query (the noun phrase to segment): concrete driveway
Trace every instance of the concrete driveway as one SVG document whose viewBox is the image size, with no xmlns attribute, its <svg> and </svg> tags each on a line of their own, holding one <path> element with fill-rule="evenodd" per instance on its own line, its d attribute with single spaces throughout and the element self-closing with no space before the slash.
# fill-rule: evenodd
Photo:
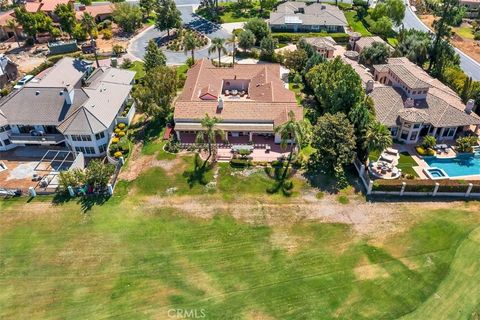
<svg viewBox="0 0 480 320">
<path fill-rule="evenodd" d="M 216 38 L 216 37 L 225 39 L 230 37 L 231 33 L 224 29 L 219 25 L 208 21 L 195 14 L 193 5 L 178 5 L 177 7 L 182 15 L 182 20 L 185 26 L 196 30 L 204 34 L 211 39 Z M 128 53 L 138 59 L 143 59 L 148 42 L 152 39 L 158 41 L 167 33 L 157 30 L 152 26 L 131 40 L 128 49 Z M 190 55 L 186 56 L 184 52 L 175 52 L 167 50 L 164 50 L 168 64 L 175 65 L 183 64 Z M 209 57 L 208 48 L 203 48 L 203 49 L 195 51 L 195 59 Z M 231 45 L 225 45 L 230 53 L 233 49 Z M 216 54 L 212 54 L 212 57 L 216 57 Z"/>
</svg>

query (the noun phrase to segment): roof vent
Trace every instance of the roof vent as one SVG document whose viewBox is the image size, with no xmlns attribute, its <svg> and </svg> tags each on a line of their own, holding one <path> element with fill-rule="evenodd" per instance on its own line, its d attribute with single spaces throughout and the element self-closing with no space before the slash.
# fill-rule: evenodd
<svg viewBox="0 0 480 320">
<path fill-rule="evenodd" d="M 223 99 L 220 97 L 218 99 L 217 109 L 220 111 L 223 109 L 224 105 Z"/>
<path fill-rule="evenodd" d="M 470 114 L 473 110 L 475 106 L 475 101 L 473 99 L 469 99 L 467 102 L 465 109 L 465 112 L 468 114 Z"/>
<path fill-rule="evenodd" d="M 40 91 L 36 91 L 35 94 L 38 95 L 40 94 Z"/>
<path fill-rule="evenodd" d="M 59 92 L 59 95 L 62 96 L 63 94 L 63 90 Z"/>
</svg>

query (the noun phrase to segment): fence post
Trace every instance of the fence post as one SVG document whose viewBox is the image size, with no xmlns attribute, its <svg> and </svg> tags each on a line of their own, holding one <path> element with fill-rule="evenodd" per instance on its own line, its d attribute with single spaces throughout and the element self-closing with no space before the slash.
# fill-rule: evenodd
<svg viewBox="0 0 480 320">
<path fill-rule="evenodd" d="M 406 183 L 407 182 L 402 182 L 402 188 L 401 186 L 400 196 L 403 196 L 405 191 Z"/>
<path fill-rule="evenodd" d="M 125 161 L 123 156 L 122 155 L 119 159 L 122 166 L 124 165 Z"/>
<path fill-rule="evenodd" d="M 372 192 L 373 185 L 373 181 L 371 179 L 368 184 L 367 191 L 367 195 L 370 195 Z"/>
<path fill-rule="evenodd" d="M 471 192 L 473 187 L 473 184 L 471 183 L 469 183 L 465 196 L 466 197 L 470 197 Z"/>
<path fill-rule="evenodd" d="M 70 186 L 67 187 L 67 188 L 70 196 L 72 197 L 76 196 L 75 195 L 73 188 Z"/>
<path fill-rule="evenodd" d="M 107 186 L 107 190 L 109 195 L 113 195 L 113 189 L 112 184 L 108 183 Z"/>
<path fill-rule="evenodd" d="M 362 178 L 365 172 L 365 165 L 363 164 L 361 164 L 360 169 L 360 176 L 362 176 Z"/>
<path fill-rule="evenodd" d="M 438 182 L 436 183 L 435 184 L 434 190 L 432 196 L 436 196 L 439 188 L 439 183 Z"/>
<path fill-rule="evenodd" d="M 35 190 L 34 187 L 29 187 L 29 193 L 31 197 L 36 197 L 37 195 Z"/>
</svg>

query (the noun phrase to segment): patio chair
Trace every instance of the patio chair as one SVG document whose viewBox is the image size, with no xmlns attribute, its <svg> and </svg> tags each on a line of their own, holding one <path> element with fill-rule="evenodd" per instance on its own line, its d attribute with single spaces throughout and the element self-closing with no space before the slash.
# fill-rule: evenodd
<svg viewBox="0 0 480 320">
<path fill-rule="evenodd" d="M 399 152 L 397 149 L 391 148 L 387 148 L 386 147 L 385 152 L 392 155 L 398 156 Z"/>
<path fill-rule="evenodd" d="M 382 153 L 380 157 L 381 159 L 382 160 L 388 162 L 388 163 L 392 163 L 395 159 L 392 155 L 387 155 L 389 154 Z"/>
<path fill-rule="evenodd" d="M 225 96 L 229 96 L 230 95 L 230 91 L 229 90 L 225 90 Z"/>
</svg>

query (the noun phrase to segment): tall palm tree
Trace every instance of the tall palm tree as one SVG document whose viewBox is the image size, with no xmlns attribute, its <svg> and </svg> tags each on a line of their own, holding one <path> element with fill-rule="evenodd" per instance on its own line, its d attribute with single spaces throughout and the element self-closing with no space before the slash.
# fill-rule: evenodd
<svg viewBox="0 0 480 320">
<path fill-rule="evenodd" d="M 294 152 L 301 150 L 301 146 L 307 139 L 310 134 L 310 127 L 308 123 L 304 120 L 296 121 L 294 112 L 290 111 L 288 115 L 288 121 L 281 125 L 275 128 L 275 133 L 279 133 L 281 140 L 280 145 L 283 150 L 287 149 L 288 145 L 290 145 L 290 151 L 288 159 L 286 168 L 285 168 L 282 176 L 281 181 L 284 181 L 287 175 L 289 167 L 293 158 Z"/>
<path fill-rule="evenodd" d="M 199 47 L 200 44 L 198 40 L 193 33 L 189 32 L 187 32 L 184 37 L 183 40 L 184 51 L 187 56 L 188 52 L 191 52 L 192 59 L 192 63 L 195 63 L 194 52 L 197 47 Z"/>
<path fill-rule="evenodd" d="M 223 141 L 225 138 L 225 132 L 222 130 L 217 128 L 216 126 L 221 120 L 215 117 L 210 117 L 207 113 L 202 120 L 201 125 L 204 130 L 197 131 L 196 138 L 196 143 L 203 144 L 207 143 L 208 149 L 208 156 L 204 163 L 202 167 L 205 168 L 205 167 L 212 155 L 213 148 L 212 147 L 216 142 L 217 137 L 220 137 Z"/>
<path fill-rule="evenodd" d="M 95 18 L 91 15 L 89 13 L 85 12 L 82 17 L 80 23 L 82 27 L 87 33 L 89 35 L 91 44 L 94 52 L 94 56 L 96 61 L 97 67 L 100 67 L 99 64 L 96 47 L 96 43 L 93 37 L 94 31 L 96 30 L 97 26 L 95 20 Z"/>
<path fill-rule="evenodd" d="M 215 53 L 215 50 L 218 54 L 218 61 L 220 67 L 221 65 L 221 54 L 227 54 L 227 51 L 224 45 L 225 45 L 225 39 L 219 38 L 213 38 L 212 41 L 210 48 L 208 49 L 208 53 Z"/>
<path fill-rule="evenodd" d="M 386 148 L 391 146 L 393 142 L 391 134 L 389 129 L 378 121 L 374 121 L 368 128 L 366 134 L 365 142 L 366 146 L 366 149 L 370 152 L 375 150 L 382 151 Z"/>
<path fill-rule="evenodd" d="M 235 34 L 233 33 L 229 39 L 228 38 L 228 42 L 232 44 L 233 46 L 232 58 L 233 60 L 233 66 L 235 63 L 236 45 L 237 38 Z"/>
<path fill-rule="evenodd" d="M 18 34 L 17 34 L 19 26 L 18 22 L 14 19 L 11 19 L 7 21 L 7 27 L 13 30 L 14 36 L 17 43 L 18 47 L 20 47 L 20 44 Z"/>
</svg>

